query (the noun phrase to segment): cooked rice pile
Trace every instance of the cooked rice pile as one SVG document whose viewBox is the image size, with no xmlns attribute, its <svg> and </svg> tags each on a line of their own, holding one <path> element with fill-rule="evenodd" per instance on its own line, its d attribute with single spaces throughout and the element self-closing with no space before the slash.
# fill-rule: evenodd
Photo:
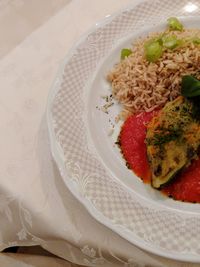
<svg viewBox="0 0 200 267">
<path fill-rule="evenodd" d="M 112 91 L 113 97 L 123 105 L 123 109 L 121 115 L 122 118 L 126 118 L 130 113 L 135 113 L 143 111 L 151 111 L 156 108 L 164 105 L 169 100 L 175 99 L 180 93 L 180 85 L 182 76 L 190 74 L 196 74 L 200 69 L 200 45 L 196 45 L 190 42 L 181 47 L 171 50 L 165 51 L 160 59 L 154 63 L 149 63 L 144 57 L 144 43 L 153 37 L 161 35 L 157 33 L 158 34 L 153 34 L 144 39 L 140 39 L 132 48 L 133 54 L 132 54 L 113 67 L 115 68 L 108 74 L 107 79 L 112 85 Z M 179 39 L 196 37 L 200 37 L 200 30 L 193 30 L 189 29 L 182 32 L 173 32 L 172 34 L 177 36 Z"/>
</svg>

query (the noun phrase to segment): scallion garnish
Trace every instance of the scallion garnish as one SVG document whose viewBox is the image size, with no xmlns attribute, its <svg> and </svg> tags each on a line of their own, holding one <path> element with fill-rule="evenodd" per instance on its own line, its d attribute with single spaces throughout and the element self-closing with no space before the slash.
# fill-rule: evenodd
<svg viewBox="0 0 200 267">
<path fill-rule="evenodd" d="M 163 42 L 163 47 L 170 49 L 173 49 L 177 47 L 181 44 L 181 40 L 177 39 L 178 38 L 174 35 L 170 35 L 172 36 L 163 36 L 162 40 Z"/>
<path fill-rule="evenodd" d="M 183 30 L 183 26 L 179 20 L 175 17 L 171 17 L 167 20 L 170 31 L 171 30 L 177 31 L 181 31 Z"/>
<path fill-rule="evenodd" d="M 132 54 L 132 50 L 125 48 L 121 50 L 121 60 L 123 60 L 127 57 Z"/>
<path fill-rule="evenodd" d="M 160 43 L 158 42 L 160 41 L 150 41 L 145 44 L 145 55 L 146 59 L 150 62 L 154 62 L 158 60 L 162 55 L 163 51 L 163 49 Z"/>
</svg>

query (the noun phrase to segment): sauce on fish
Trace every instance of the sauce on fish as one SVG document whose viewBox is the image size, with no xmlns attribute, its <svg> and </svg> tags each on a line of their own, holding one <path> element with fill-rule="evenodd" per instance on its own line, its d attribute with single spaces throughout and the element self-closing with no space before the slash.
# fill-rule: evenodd
<svg viewBox="0 0 200 267">
<path fill-rule="evenodd" d="M 155 112 L 144 112 L 138 115 L 133 115 L 128 118 L 123 124 L 119 138 L 119 142 L 121 149 L 123 155 L 127 163 L 131 170 L 146 183 L 151 183 L 151 173 L 150 168 L 147 157 L 147 151 L 145 142 L 147 125 L 151 120 L 155 114 Z M 196 202 L 200 203 L 200 159 L 192 161 L 191 165 L 177 175 L 176 178 L 162 188 L 161 192 L 170 197 L 176 200 L 188 202 Z"/>
</svg>

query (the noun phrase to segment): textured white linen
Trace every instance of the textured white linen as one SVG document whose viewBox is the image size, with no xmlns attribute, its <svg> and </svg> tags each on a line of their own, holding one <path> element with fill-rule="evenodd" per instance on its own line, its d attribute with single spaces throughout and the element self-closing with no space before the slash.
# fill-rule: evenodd
<svg viewBox="0 0 200 267">
<path fill-rule="evenodd" d="M 130 3 L 136 3 L 136 1 L 124 0 L 73 0 L 53 17 L 47 21 L 21 43 L 0 60 L 0 79 L 1 83 L 0 98 L 0 120 L 1 124 L 0 153 L 0 251 L 9 246 L 24 245 L 39 245 L 51 252 L 74 263 L 92 266 L 198 266 L 200 265 L 180 263 L 152 255 L 137 248 L 94 220 L 77 200 L 71 194 L 65 186 L 51 157 L 46 125 L 45 110 L 48 93 L 57 71 L 59 64 L 71 46 L 79 37 L 83 33 L 106 15 L 114 12 Z"/>
<path fill-rule="evenodd" d="M 56 258 L 45 256 L 34 255 L 22 254 L 18 254 L 7 253 L 5 254 L 1 253 L 0 256 L 0 266 L 11 267 L 57 267 L 75 267 L 78 265 L 71 264 L 64 260 Z"/>
</svg>

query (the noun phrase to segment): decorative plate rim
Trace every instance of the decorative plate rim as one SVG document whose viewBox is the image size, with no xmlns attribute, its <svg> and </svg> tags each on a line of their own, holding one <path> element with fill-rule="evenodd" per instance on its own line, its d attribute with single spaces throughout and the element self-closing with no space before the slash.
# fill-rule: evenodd
<svg viewBox="0 0 200 267">
<path fill-rule="evenodd" d="M 144 240 L 140 240 L 133 236 L 133 232 L 117 224 L 113 225 L 112 220 L 103 215 L 99 210 L 95 208 L 91 201 L 83 196 L 77 188 L 73 181 L 68 178 L 70 175 L 65 167 L 64 162 L 64 156 L 61 148 L 56 140 L 56 136 L 54 130 L 52 126 L 52 121 L 51 106 L 56 93 L 58 93 L 61 84 L 65 66 L 73 55 L 76 50 L 83 41 L 91 34 L 103 26 L 108 24 L 116 17 L 124 12 L 129 11 L 141 4 L 148 1 L 146 0 L 142 0 L 136 3 L 130 4 L 126 7 L 111 15 L 108 15 L 98 22 L 82 35 L 76 43 L 71 47 L 61 63 L 51 87 L 49 93 L 47 100 L 46 109 L 46 116 L 49 136 L 50 142 L 51 151 L 53 158 L 57 165 L 61 176 L 65 184 L 73 195 L 86 209 L 90 214 L 94 218 L 103 225 L 131 243 L 136 246 L 148 252 L 152 253 L 156 255 L 175 260 L 177 260 L 196 263 L 200 263 L 200 259 L 198 255 L 190 254 L 178 253 L 174 253 L 168 252 L 163 249 L 158 249 L 150 247 L 148 242 Z"/>
</svg>

